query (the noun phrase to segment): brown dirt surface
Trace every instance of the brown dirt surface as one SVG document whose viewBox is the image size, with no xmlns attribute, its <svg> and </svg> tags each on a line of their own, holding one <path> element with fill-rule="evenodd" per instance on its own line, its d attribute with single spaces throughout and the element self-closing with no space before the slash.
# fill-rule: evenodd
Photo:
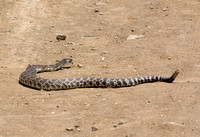
<svg viewBox="0 0 200 137">
<path fill-rule="evenodd" d="M 194 137 L 200 136 L 200 88 L 199 84 L 200 80 L 200 46 L 199 42 L 200 28 L 200 0 L 179 0 L 175 1 L 169 0 L 115 0 L 67 0 L 63 1 L 55 0 L 0 0 L 0 78 L 0 119 L 0 136 L 26 136 L 93 137 Z M 98 77 L 116 78 L 146 76 L 147 75 L 156 75 L 169 76 L 179 67 L 180 73 L 174 83 L 164 83 L 160 82 L 144 84 L 133 87 L 119 88 L 82 88 L 70 90 L 64 90 L 48 92 L 28 88 L 23 86 L 18 83 L 19 76 L 29 64 L 55 64 L 55 62 L 64 58 L 73 58 L 74 63 L 71 69 L 64 69 L 60 71 L 38 74 L 46 78 Z M 142 35 L 139 39 L 126 40 L 129 35 Z M 66 35 L 66 39 L 60 41 L 56 40 L 56 36 L 60 34 Z"/>
</svg>

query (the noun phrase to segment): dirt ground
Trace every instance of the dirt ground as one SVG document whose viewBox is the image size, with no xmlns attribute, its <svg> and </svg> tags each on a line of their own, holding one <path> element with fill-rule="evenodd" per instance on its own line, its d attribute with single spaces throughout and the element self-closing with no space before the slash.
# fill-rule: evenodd
<svg viewBox="0 0 200 137">
<path fill-rule="evenodd" d="M 0 0 L 0 82 L 0 136 L 17 136 L 74 137 L 159 137 L 196 137 L 200 136 L 200 88 L 199 84 L 200 80 L 200 5 L 200 0 L 161 0 L 84 0 L 67 0 L 63 1 L 55 0 Z M 108 89 L 96 88 L 82 88 L 70 90 L 64 90 L 48 92 L 31 89 L 23 86 L 18 83 L 19 76 L 29 64 L 53 64 L 64 58 L 72 58 L 74 62 L 73 68 L 49 73 L 42 73 L 38 75 L 48 78 L 96 77 L 118 78 L 143 76 L 148 75 L 156 75 L 169 76 L 179 67 L 180 73 L 174 83 L 165 83 L 159 82 L 139 85 L 134 87 Z M 56 37 L 59 33 L 66 35 L 66 40 L 57 42 Z M 126 39 L 131 35 L 137 35 L 142 37 L 135 39 Z"/>
</svg>

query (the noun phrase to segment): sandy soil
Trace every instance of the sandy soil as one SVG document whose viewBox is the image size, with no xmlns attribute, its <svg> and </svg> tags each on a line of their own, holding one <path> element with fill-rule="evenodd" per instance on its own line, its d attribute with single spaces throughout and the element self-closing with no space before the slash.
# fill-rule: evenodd
<svg viewBox="0 0 200 137">
<path fill-rule="evenodd" d="M 63 1 L 43 0 L 0 0 L 0 75 L 0 136 L 31 136 L 90 137 L 117 137 L 159 137 L 163 136 L 170 137 L 195 137 L 200 136 L 200 89 L 199 85 L 200 77 L 200 49 L 199 45 L 200 27 L 200 13 L 199 0 L 183 0 L 175 1 L 167 0 L 163 1 L 155 0 L 115 0 L 67 0 Z M 48 78 L 59 78 L 82 77 L 90 76 L 97 77 L 116 77 L 114 78 L 145 76 L 146 75 L 156 75 L 169 76 L 178 68 L 182 71 L 173 84 L 157 82 L 157 83 L 144 84 L 133 87 L 114 89 L 89 88 L 48 92 L 31 89 L 18 84 L 18 80 L 19 76 L 29 64 L 53 64 L 57 61 L 64 58 L 73 58 L 74 64 L 72 68 L 50 73 L 43 73 L 38 75 Z M 65 41 L 57 41 L 55 37 L 59 34 L 63 34 L 67 37 Z M 142 35 L 143 37 L 137 39 L 127 40 L 128 35 Z M 78 64 L 84 65 L 80 68 Z"/>
</svg>

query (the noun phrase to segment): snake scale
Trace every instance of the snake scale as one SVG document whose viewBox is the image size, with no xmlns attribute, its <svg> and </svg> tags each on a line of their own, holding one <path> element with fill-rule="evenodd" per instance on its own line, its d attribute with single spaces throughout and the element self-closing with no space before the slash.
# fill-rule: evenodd
<svg viewBox="0 0 200 137">
<path fill-rule="evenodd" d="M 81 78 L 77 78 L 57 79 L 45 79 L 37 77 L 36 76 L 37 73 L 51 71 L 56 71 L 63 68 L 68 64 L 72 64 L 72 59 L 63 59 L 63 60 L 59 62 L 54 65 L 32 65 L 28 66 L 24 72 L 20 75 L 19 82 L 21 84 L 35 89 L 48 90 L 46 91 L 55 90 L 61 90 L 79 88 L 83 88 L 99 87 L 103 88 L 112 87 L 112 88 L 127 87 L 134 86 L 138 84 L 144 83 L 162 81 L 160 82 L 165 82 L 172 83 L 179 73 L 178 69 L 175 71 L 171 77 L 153 76 L 149 76 L 134 78 L 97 78 L 91 77 Z"/>
</svg>

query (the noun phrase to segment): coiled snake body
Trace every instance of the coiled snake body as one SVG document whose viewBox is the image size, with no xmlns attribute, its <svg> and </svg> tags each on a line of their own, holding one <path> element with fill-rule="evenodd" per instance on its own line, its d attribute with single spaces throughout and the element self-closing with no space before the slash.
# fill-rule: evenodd
<svg viewBox="0 0 200 137">
<path fill-rule="evenodd" d="M 34 65 L 28 66 L 24 72 L 20 75 L 19 82 L 24 85 L 37 89 L 41 89 L 49 91 L 52 90 L 62 90 L 69 89 L 87 87 L 85 88 L 96 87 L 100 87 L 104 88 L 109 87 L 115 88 L 122 87 L 127 87 L 132 86 L 143 83 L 154 82 L 155 82 L 159 81 L 164 82 L 172 83 L 179 73 L 179 70 L 176 70 L 171 77 L 153 76 L 149 76 L 134 78 L 124 78 L 120 79 L 116 78 L 96 78 L 92 77 L 80 78 L 58 79 L 45 79 L 36 77 L 36 74 L 40 72 L 55 71 L 56 71 L 63 68 L 66 64 L 68 64 L 72 63 L 72 59 L 63 59 L 63 60 L 59 62 L 54 65 Z"/>
</svg>

